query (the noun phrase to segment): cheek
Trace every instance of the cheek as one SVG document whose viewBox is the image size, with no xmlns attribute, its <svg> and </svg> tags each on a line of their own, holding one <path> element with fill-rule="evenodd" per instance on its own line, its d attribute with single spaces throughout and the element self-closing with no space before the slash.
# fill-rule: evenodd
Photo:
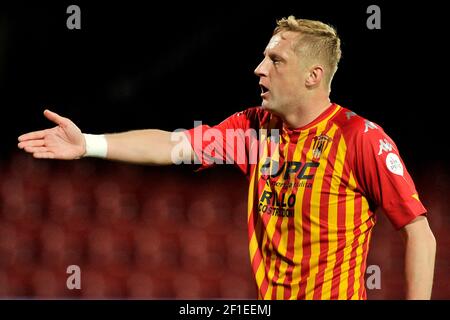
<svg viewBox="0 0 450 320">
<path fill-rule="evenodd" d="M 298 74 L 295 74 L 297 75 L 291 77 L 290 82 L 290 87 L 296 92 L 303 90 L 303 89 L 305 86 L 305 78 L 302 76 Z"/>
<path fill-rule="evenodd" d="M 301 79 L 297 76 L 298 77 L 294 77 L 284 78 L 283 80 L 280 84 L 279 89 L 283 91 L 286 94 L 294 95 L 300 91 L 301 91 L 304 86 L 303 83 L 304 83 L 302 79 Z"/>
</svg>

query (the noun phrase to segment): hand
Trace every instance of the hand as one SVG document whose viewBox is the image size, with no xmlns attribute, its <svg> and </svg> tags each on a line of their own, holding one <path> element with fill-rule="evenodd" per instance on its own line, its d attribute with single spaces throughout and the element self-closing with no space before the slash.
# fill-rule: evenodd
<svg viewBox="0 0 450 320">
<path fill-rule="evenodd" d="M 85 139 L 80 129 L 69 119 L 61 116 L 49 110 L 44 110 L 44 116 L 58 125 L 54 128 L 37 131 L 24 134 L 18 137 L 19 142 L 18 147 L 29 153 L 32 153 L 34 158 L 61 159 L 68 160 L 81 158 L 86 153 Z"/>
</svg>

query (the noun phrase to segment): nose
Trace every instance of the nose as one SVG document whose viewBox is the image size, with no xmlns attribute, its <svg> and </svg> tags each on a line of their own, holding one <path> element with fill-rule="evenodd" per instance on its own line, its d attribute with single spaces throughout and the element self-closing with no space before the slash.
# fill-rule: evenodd
<svg viewBox="0 0 450 320">
<path fill-rule="evenodd" d="M 266 76 L 267 76 L 267 71 L 266 62 L 265 64 L 266 59 L 263 59 L 259 65 L 258 65 L 254 71 L 255 75 L 259 77 Z"/>
</svg>

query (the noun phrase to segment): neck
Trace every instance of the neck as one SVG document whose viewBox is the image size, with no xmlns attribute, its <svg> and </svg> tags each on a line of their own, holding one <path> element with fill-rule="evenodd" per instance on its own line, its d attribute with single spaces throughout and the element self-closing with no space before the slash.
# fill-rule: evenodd
<svg viewBox="0 0 450 320">
<path fill-rule="evenodd" d="M 281 116 L 282 119 L 287 126 L 292 129 L 299 128 L 305 126 L 313 121 L 330 106 L 331 102 L 328 96 L 319 99 L 315 99 L 304 101 L 295 106 L 291 111 Z"/>
</svg>

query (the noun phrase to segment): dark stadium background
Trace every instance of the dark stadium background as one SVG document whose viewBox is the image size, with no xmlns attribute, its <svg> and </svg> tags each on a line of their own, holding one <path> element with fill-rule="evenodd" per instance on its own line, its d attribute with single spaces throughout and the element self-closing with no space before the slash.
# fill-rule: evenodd
<svg viewBox="0 0 450 320">
<path fill-rule="evenodd" d="M 1 118 L 0 133 L 0 298 L 33 297 L 132 298 L 256 298 L 247 251 L 246 228 L 246 180 L 232 167 L 222 167 L 194 174 L 191 167 L 154 168 L 89 159 L 74 162 L 35 160 L 16 148 L 18 134 L 52 126 L 41 114 L 46 107 L 72 119 L 86 133 L 100 133 L 145 128 L 175 129 L 192 127 L 194 119 L 213 125 L 235 112 L 260 103 L 259 86 L 253 72 L 271 35 L 276 19 L 292 14 L 299 17 L 323 20 L 336 26 L 342 40 L 343 57 L 333 83 L 332 100 L 381 125 L 396 142 L 424 203 L 430 212 L 429 219 L 438 243 L 433 299 L 449 299 L 450 246 L 448 205 L 449 186 L 447 121 L 444 114 L 448 106 L 446 94 L 447 58 L 443 45 L 445 40 L 444 11 L 441 6 L 428 1 L 424 3 L 397 2 L 397 6 L 383 1 L 334 2 L 290 1 L 277 4 L 220 1 L 202 2 L 102 2 L 73 1 L 0 4 L 0 93 Z M 368 263 L 381 266 L 381 290 L 367 290 L 370 299 L 393 299 L 403 297 L 403 240 L 381 213 L 374 231 Z M 82 289 L 70 291 L 66 288 L 66 266 L 78 264 L 82 271 Z M 368 30 L 366 9 L 371 3 L 381 6 L 382 30 Z M 66 8 L 73 3 L 81 7 L 81 30 L 68 30 Z"/>
</svg>

